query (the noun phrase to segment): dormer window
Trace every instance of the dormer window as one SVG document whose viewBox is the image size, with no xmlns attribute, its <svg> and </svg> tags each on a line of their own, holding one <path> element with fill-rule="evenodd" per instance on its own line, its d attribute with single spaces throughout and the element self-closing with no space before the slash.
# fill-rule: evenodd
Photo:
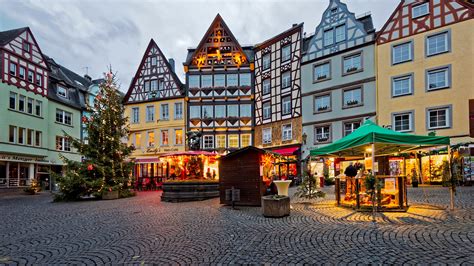
<svg viewBox="0 0 474 266">
<path fill-rule="evenodd" d="M 31 51 L 31 45 L 30 43 L 25 41 L 24 43 L 23 41 L 23 48 L 22 46 L 24 52 L 30 53 Z"/>
<path fill-rule="evenodd" d="M 58 85 L 57 88 L 57 95 L 63 98 L 67 98 L 67 89 L 65 87 Z"/>
<path fill-rule="evenodd" d="M 414 6 L 412 9 L 412 18 L 418 18 L 429 14 L 429 3 L 427 2 L 422 4 Z"/>
</svg>

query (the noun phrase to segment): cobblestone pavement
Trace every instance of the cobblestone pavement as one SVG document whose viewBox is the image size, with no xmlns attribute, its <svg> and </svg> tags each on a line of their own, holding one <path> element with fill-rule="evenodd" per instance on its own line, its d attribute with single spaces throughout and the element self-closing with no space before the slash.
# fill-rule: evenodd
<svg viewBox="0 0 474 266">
<path fill-rule="evenodd" d="M 327 198 L 309 203 L 294 200 L 291 216 L 280 219 L 263 218 L 260 214 L 260 209 L 247 207 L 234 210 L 220 205 L 217 199 L 199 202 L 179 203 L 160 203 L 160 192 L 144 192 L 133 198 L 110 201 L 96 201 L 65 203 L 51 203 L 51 197 L 45 193 L 37 196 L 15 195 L 0 195 L 0 264 L 123 264 L 188 264 L 293 263 L 390 264 L 415 263 L 461 264 L 474 265 L 474 187 L 459 188 L 456 211 L 446 211 L 449 197 L 447 188 L 425 188 L 409 189 L 410 210 L 405 213 L 387 213 L 378 215 L 376 224 L 372 224 L 370 214 L 335 207 L 330 187 Z"/>
</svg>

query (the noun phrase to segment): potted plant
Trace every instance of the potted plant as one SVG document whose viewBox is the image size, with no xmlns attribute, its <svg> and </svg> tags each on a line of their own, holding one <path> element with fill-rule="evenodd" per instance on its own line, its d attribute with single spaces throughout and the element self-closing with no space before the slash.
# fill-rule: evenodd
<svg viewBox="0 0 474 266">
<path fill-rule="evenodd" d="M 281 217 L 288 216 L 290 213 L 290 199 L 288 196 L 274 195 L 270 195 L 268 196 L 263 196 L 261 200 L 262 210 L 263 215 L 266 217 L 280 218 Z"/>
</svg>

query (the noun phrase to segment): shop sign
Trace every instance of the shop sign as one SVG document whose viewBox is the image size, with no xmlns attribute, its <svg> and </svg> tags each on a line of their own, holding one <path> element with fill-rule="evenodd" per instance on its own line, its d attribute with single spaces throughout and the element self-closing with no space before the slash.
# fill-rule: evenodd
<svg viewBox="0 0 474 266">
<path fill-rule="evenodd" d="M 50 163 L 50 161 L 46 160 L 40 158 L 28 157 L 13 155 L 6 155 L 0 154 L 0 161 L 12 161 L 16 162 L 33 163 Z"/>
<path fill-rule="evenodd" d="M 151 147 L 146 149 L 146 153 L 152 153 L 157 154 L 161 152 L 168 152 L 179 151 L 179 149 L 177 148 L 151 148 Z"/>
</svg>

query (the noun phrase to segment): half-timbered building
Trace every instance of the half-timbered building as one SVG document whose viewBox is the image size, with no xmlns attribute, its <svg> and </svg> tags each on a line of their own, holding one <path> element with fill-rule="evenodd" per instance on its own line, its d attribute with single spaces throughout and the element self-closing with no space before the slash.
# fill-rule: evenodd
<svg viewBox="0 0 474 266">
<path fill-rule="evenodd" d="M 306 141 L 303 150 L 303 157 L 308 156 L 310 150 L 337 140 L 351 133 L 361 125 L 366 118 L 374 118 L 376 111 L 375 47 L 375 31 L 370 13 L 357 16 L 348 9 L 347 5 L 339 0 L 330 0 L 329 5 L 323 14 L 321 22 L 316 28 L 315 33 L 304 40 L 304 50 L 302 58 L 302 81 L 303 131 Z"/>
<path fill-rule="evenodd" d="M 279 166 L 280 174 L 286 174 L 296 175 L 299 169 L 297 162 L 299 158 L 302 139 L 301 96 L 301 85 L 300 70 L 303 28 L 303 24 L 294 24 L 291 28 L 255 46 L 254 50 L 255 76 L 255 146 L 273 151 L 293 159 L 291 163 Z"/>
<path fill-rule="evenodd" d="M 129 144 L 136 148 L 132 155 L 136 163 L 134 173 L 137 178 L 166 175 L 167 165 L 160 162 L 159 156 L 168 152 L 185 151 L 185 132 L 186 110 L 184 87 L 175 73 L 174 59 L 166 59 L 164 54 L 152 38 L 139 65 L 136 73 L 124 98 L 125 114 L 129 119 L 130 127 Z"/>
<path fill-rule="evenodd" d="M 451 143 L 470 142 L 474 141 L 470 135 L 469 118 L 469 100 L 474 98 L 474 75 L 472 75 L 474 67 L 474 51 L 472 43 L 474 42 L 474 8 L 472 1 L 452 0 L 404 0 L 399 4 L 378 34 L 377 39 L 378 123 L 397 131 L 425 135 L 434 131 L 436 135 L 451 136 Z"/>
<path fill-rule="evenodd" d="M 188 117 L 187 126 L 189 131 L 201 132 L 201 149 L 211 151 L 218 151 L 222 153 L 243 147 L 253 145 L 253 132 L 254 118 L 253 95 L 254 91 L 252 74 L 253 68 L 253 46 L 242 47 L 232 33 L 220 15 L 218 13 L 196 49 L 188 49 L 188 54 L 184 66 L 186 74 L 186 82 L 188 89 L 186 93 L 187 99 L 187 109 Z"/>
</svg>

